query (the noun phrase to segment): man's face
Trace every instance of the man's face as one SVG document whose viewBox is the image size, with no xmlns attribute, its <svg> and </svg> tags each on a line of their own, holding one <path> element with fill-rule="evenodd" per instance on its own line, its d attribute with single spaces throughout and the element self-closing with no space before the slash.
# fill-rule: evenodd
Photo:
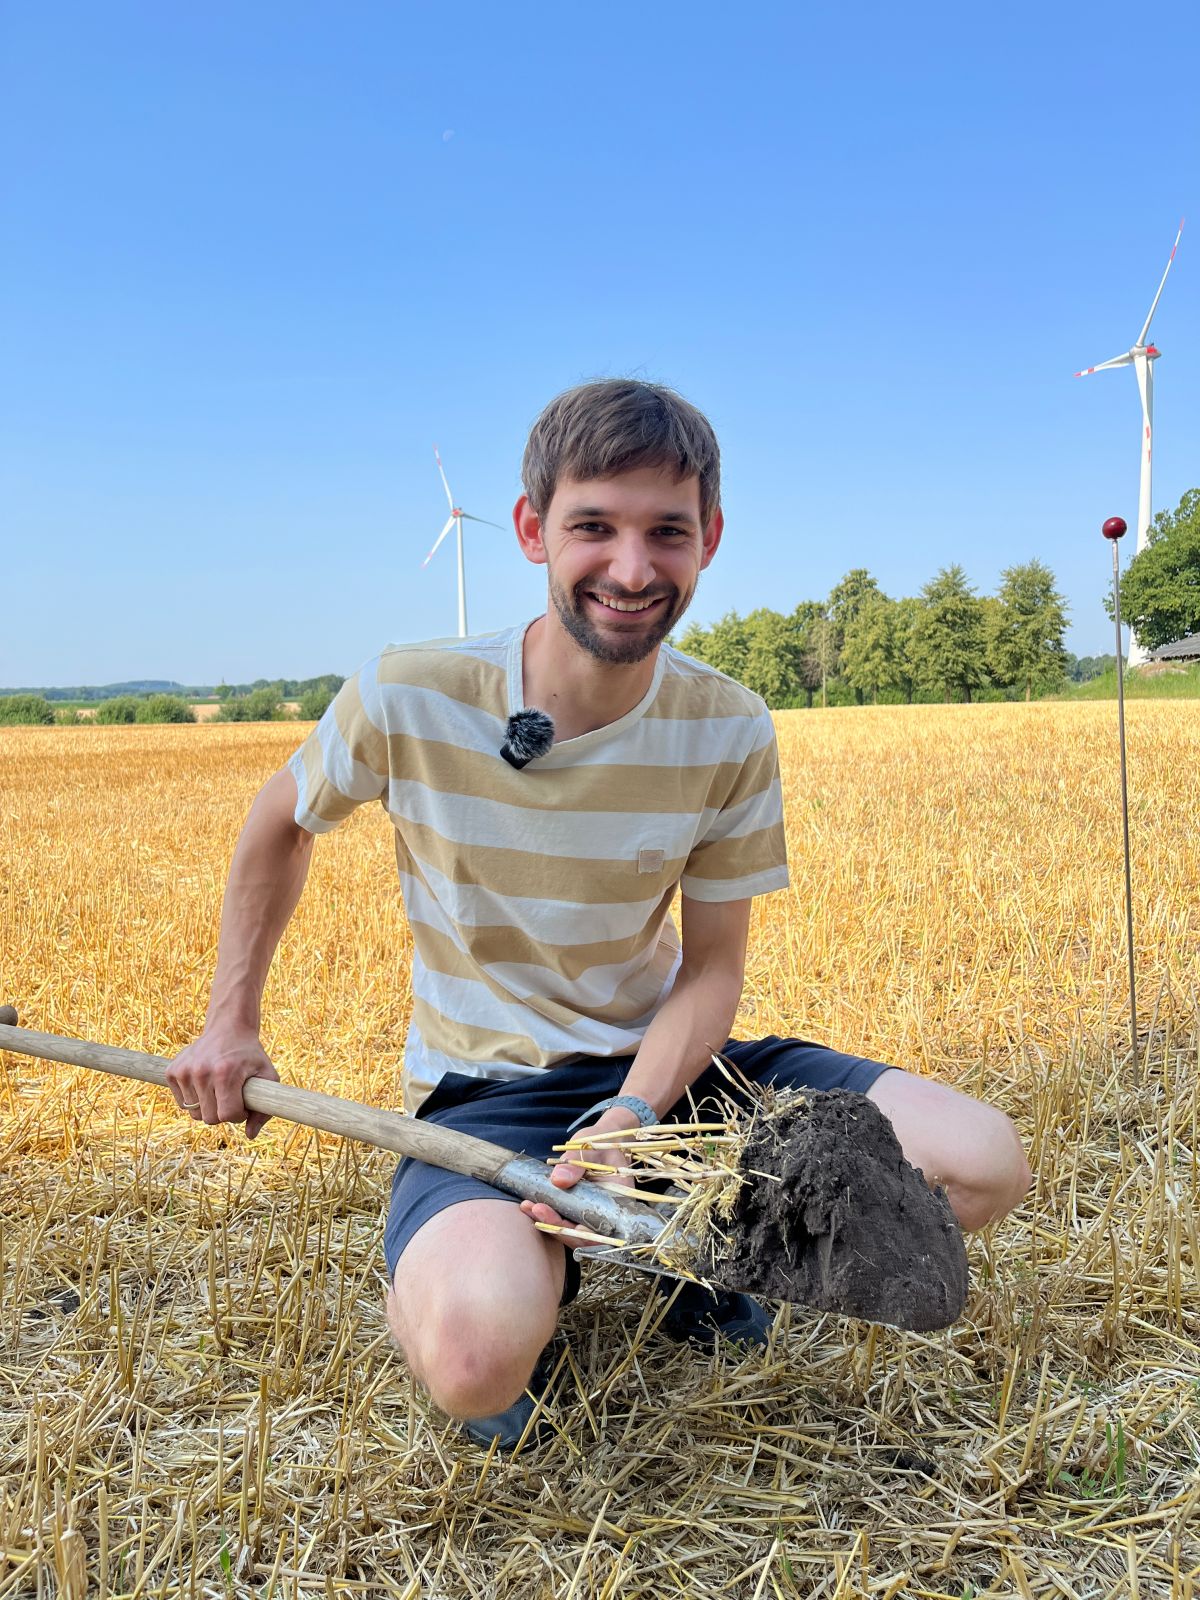
<svg viewBox="0 0 1200 1600">
<path fill-rule="evenodd" d="M 559 482 L 543 520 L 538 518 L 523 496 L 515 515 L 523 550 L 529 560 L 547 565 L 552 608 L 567 635 L 597 660 L 613 666 L 641 662 L 660 645 L 692 600 L 700 571 L 708 565 L 719 543 L 723 520 L 718 509 L 706 529 L 701 527 L 698 478 L 676 482 L 666 468 L 640 468 L 613 478 L 579 481 L 567 479 Z"/>
</svg>

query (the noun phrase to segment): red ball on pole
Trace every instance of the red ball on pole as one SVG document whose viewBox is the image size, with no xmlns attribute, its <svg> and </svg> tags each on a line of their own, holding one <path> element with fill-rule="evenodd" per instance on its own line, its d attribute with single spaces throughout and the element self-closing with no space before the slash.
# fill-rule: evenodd
<svg viewBox="0 0 1200 1600">
<path fill-rule="evenodd" d="M 1120 517 L 1113 517 L 1106 520 L 1102 527 L 1102 533 L 1105 538 L 1112 540 L 1117 540 L 1124 536 L 1127 531 L 1127 523 Z"/>
</svg>

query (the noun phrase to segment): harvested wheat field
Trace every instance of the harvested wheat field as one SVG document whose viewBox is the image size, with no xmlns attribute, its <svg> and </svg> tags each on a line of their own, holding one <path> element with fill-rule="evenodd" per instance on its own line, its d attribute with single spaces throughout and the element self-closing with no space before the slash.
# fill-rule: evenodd
<svg viewBox="0 0 1200 1600">
<path fill-rule="evenodd" d="M 877 709 L 779 715 L 794 887 L 757 903 L 742 1032 L 805 1034 L 944 1078 L 1007 1109 L 1025 1136 L 1037 1183 L 1016 1216 L 970 1245 L 973 1283 L 965 1317 L 944 1334 L 908 1335 L 794 1309 L 780 1315 L 769 1356 L 701 1355 L 655 1333 L 662 1301 L 620 1268 L 592 1266 L 555 1342 L 549 1443 L 511 1460 L 485 1456 L 426 1404 L 386 1335 L 381 1235 L 393 1157 L 274 1121 L 258 1142 L 182 1119 L 166 1092 L 13 1055 L 1 1056 L 0 1595 L 504 1597 L 508 1600 L 766 1597 L 1187 1596 L 1200 1591 L 1200 1251 L 1196 1215 L 1200 839 L 1194 821 L 1200 721 L 1192 704 L 1142 701 L 1128 707 L 1142 1054 L 1135 1066 L 1127 1034 L 1115 706 L 1092 704 Z M 170 1055 L 194 1035 L 207 997 L 224 871 L 250 797 L 304 730 L 219 726 L 19 730 L 0 733 L 0 993 L 28 1026 Z M 264 1039 L 286 1081 L 395 1107 L 410 958 L 385 818 L 372 806 L 317 844 L 308 890 L 272 970 Z"/>
</svg>

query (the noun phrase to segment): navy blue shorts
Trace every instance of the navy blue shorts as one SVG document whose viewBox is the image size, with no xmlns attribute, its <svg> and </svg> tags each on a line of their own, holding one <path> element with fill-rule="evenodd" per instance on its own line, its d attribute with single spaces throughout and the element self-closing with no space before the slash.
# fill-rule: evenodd
<svg viewBox="0 0 1200 1600">
<path fill-rule="evenodd" d="M 455 1073 L 445 1074 L 417 1112 L 421 1118 L 543 1160 L 566 1138 L 569 1125 L 598 1101 L 619 1093 L 633 1057 L 599 1058 L 578 1055 L 535 1076 L 514 1080 L 483 1079 Z M 756 1084 L 821 1091 L 839 1088 L 865 1093 L 888 1066 L 870 1059 L 848 1055 L 809 1041 L 772 1036 L 756 1041 L 729 1041 L 722 1054 Z M 515 1204 L 518 1200 L 476 1179 L 452 1173 L 412 1158 L 402 1158 L 396 1169 L 383 1241 L 390 1284 L 404 1248 L 423 1224 L 446 1207 L 468 1200 L 484 1199 Z M 728 1078 L 711 1065 L 691 1087 L 691 1097 L 698 1102 L 713 1092 L 738 1098 Z M 579 1286 L 579 1267 L 568 1250 L 563 1304 L 574 1298 Z M 663 1120 L 685 1120 L 691 1115 L 686 1097 Z"/>
</svg>

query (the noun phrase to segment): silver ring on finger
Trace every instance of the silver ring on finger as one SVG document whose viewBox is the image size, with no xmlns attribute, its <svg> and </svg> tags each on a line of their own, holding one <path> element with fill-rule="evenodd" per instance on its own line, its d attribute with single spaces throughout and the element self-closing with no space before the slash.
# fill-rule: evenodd
<svg viewBox="0 0 1200 1600">
<path fill-rule="evenodd" d="M 195 1109 L 200 1107 L 201 1103 L 199 1102 L 184 1102 L 180 1104 L 182 1109 Z"/>
</svg>

